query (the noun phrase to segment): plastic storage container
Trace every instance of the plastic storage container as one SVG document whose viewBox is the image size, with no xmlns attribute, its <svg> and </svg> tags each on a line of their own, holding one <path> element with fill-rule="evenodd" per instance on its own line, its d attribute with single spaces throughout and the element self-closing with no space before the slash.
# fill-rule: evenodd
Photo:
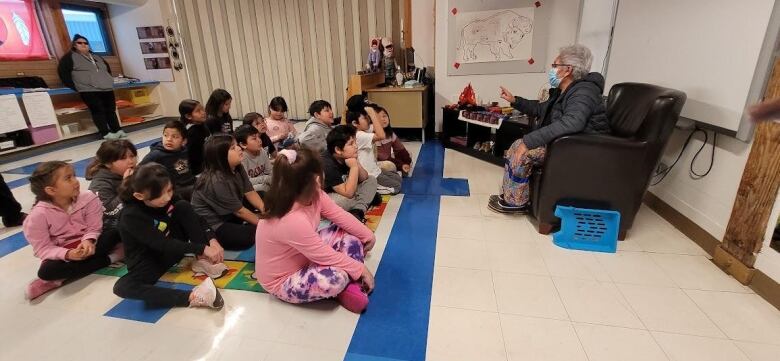
<svg viewBox="0 0 780 361">
<path fill-rule="evenodd" d="M 620 222 L 620 213 L 616 211 L 606 210 L 585 209 L 565 206 L 557 206 L 554 214 L 561 219 L 561 230 L 553 234 L 553 243 L 563 248 L 610 253 L 616 253 L 617 239 Z"/>
</svg>

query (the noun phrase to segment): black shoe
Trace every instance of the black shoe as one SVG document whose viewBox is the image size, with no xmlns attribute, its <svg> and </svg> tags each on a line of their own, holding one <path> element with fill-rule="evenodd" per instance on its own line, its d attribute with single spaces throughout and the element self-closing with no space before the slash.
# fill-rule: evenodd
<svg viewBox="0 0 780 361">
<path fill-rule="evenodd" d="M 504 214 L 528 214 L 530 211 L 530 204 L 526 204 L 522 206 L 515 206 L 505 203 L 502 199 L 495 202 L 491 200 L 488 205 L 488 208 L 496 212 Z"/>
<path fill-rule="evenodd" d="M 370 207 L 373 207 L 378 206 L 382 204 L 382 195 L 377 192 L 374 197 L 371 203 L 370 202 Z"/>
<path fill-rule="evenodd" d="M 357 209 L 352 209 L 347 212 L 349 213 L 356 217 L 360 222 L 365 223 L 366 221 L 365 216 L 365 212 L 361 210 Z"/>
<path fill-rule="evenodd" d="M 21 212 L 19 216 L 15 219 L 13 219 L 3 218 L 2 224 L 7 228 L 21 226 L 26 218 L 28 214 L 23 212 Z"/>
</svg>

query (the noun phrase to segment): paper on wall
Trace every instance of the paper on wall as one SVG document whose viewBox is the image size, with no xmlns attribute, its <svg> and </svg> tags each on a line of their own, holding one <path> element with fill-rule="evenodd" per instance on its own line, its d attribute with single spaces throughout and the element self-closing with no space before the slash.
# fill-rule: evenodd
<svg viewBox="0 0 780 361">
<path fill-rule="evenodd" d="M 45 92 L 36 92 L 34 93 L 23 93 L 22 98 L 31 126 L 35 128 L 45 126 L 57 124 L 57 120 L 54 108 L 49 94 Z"/>
<path fill-rule="evenodd" d="M 23 129 L 27 129 L 27 125 L 17 99 L 16 95 L 9 94 L 7 95 L 0 95 L 0 133 L 6 133 Z"/>
</svg>

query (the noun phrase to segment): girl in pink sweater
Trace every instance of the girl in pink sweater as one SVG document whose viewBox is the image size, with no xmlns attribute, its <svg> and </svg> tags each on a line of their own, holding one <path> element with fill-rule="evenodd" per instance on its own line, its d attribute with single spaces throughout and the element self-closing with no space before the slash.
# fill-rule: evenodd
<svg viewBox="0 0 780 361">
<path fill-rule="evenodd" d="M 269 104 L 268 111 L 269 116 L 265 119 L 267 126 L 267 135 L 269 136 L 275 147 L 279 150 L 286 148 L 295 143 L 295 137 L 297 136 L 297 132 L 293 125 L 286 117 L 288 109 L 287 103 L 283 97 L 277 96 L 272 99 Z"/>
<path fill-rule="evenodd" d="M 288 150 L 280 151 L 274 165 L 272 181 L 266 203 L 267 212 L 258 225 L 256 236 L 256 274 L 260 283 L 267 291 L 283 301 L 294 303 L 305 303 L 327 298 L 337 297 L 340 303 L 352 312 L 361 313 L 369 303 L 367 294 L 374 288 L 374 277 L 363 263 L 364 254 L 374 246 L 375 235 L 353 216 L 334 203 L 321 189 L 322 166 L 318 155 L 307 149 L 298 151 Z M 321 217 L 331 220 L 334 225 L 317 232 Z"/>
<path fill-rule="evenodd" d="M 70 164 L 60 161 L 51 161 L 40 164 L 30 177 L 31 192 L 36 196 L 36 202 L 24 223 L 23 228 L 24 235 L 33 248 L 34 255 L 42 260 L 37 279 L 28 286 L 25 295 L 30 300 L 62 285 L 65 281 L 80 278 L 123 258 L 121 247 L 116 247 L 120 240 L 115 232 L 102 233 L 102 220 L 104 208 L 98 196 L 88 191 L 81 192 L 79 183 Z"/>
</svg>

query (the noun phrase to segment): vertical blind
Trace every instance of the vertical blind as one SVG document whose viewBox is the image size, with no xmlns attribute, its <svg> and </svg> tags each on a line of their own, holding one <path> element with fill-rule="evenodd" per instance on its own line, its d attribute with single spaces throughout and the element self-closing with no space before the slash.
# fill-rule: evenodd
<svg viewBox="0 0 780 361">
<path fill-rule="evenodd" d="M 308 118 L 308 105 L 315 100 L 322 99 L 329 101 L 337 114 L 342 112 L 348 77 L 365 66 L 370 37 L 392 36 L 396 48 L 400 48 L 400 0 L 174 0 L 178 24 L 181 32 L 186 65 L 194 98 L 205 102 L 213 89 L 224 88 L 233 95 L 232 115 L 237 118 L 248 112 L 256 111 L 266 115 L 268 102 L 275 96 L 283 96 L 288 102 L 290 118 Z"/>
</svg>

